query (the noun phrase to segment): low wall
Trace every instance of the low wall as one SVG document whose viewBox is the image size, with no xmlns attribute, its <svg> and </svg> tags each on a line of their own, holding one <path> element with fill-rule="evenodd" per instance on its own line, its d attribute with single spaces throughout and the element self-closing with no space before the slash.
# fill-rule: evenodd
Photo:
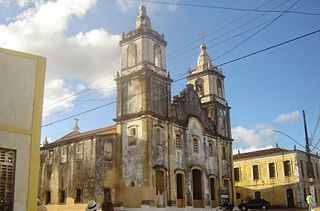
<svg viewBox="0 0 320 211">
<path fill-rule="evenodd" d="M 216 208 L 177 208 L 173 207 L 161 208 L 157 208 L 151 207 L 153 208 L 148 207 L 142 208 L 127 208 L 117 207 L 113 209 L 115 210 L 113 211 L 220 211 L 220 209 Z M 70 205 L 54 205 L 38 206 L 38 207 L 37 211 L 85 211 L 87 204 L 72 204 Z"/>
<path fill-rule="evenodd" d="M 37 211 L 85 211 L 87 206 L 87 204 L 75 204 L 71 205 L 54 205 L 38 206 L 38 207 Z"/>
</svg>

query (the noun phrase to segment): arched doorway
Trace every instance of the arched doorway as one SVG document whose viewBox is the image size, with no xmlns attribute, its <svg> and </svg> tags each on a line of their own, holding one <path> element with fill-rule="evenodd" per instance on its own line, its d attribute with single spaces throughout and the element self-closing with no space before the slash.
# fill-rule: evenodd
<svg viewBox="0 0 320 211">
<path fill-rule="evenodd" d="M 202 171 L 198 169 L 193 169 L 192 172 L 192 184 L 193 202 L 193 207 L 195 208 L 199 208 L 203 207 L 203 196 L 202 179 Z"/>
<path fill-rule="evenodd" d="M 176 189 L 177 193 L 176 198 L 177 207 L 179 207 L 181 208 L 185 206 L 185 181 L 184 174 L 180 173 L 177 173 L 176 176 Z"/>
<path fill-rule="evenodd" d="M 164 170 L 160 169 L 159 169 L 155 171 L 156 179 L 156 203 L 157 207 L 165 207 L 166 203 L 166 175 Z"/>
<path fill-rule="evenodd" d="M 209 181 L 210 185 L 210 203 L 211 207 L 216 207 L 217 205 L 216 188 L 217 190 L 216 179 L 214 177 L 210 177 Z"/>
</svg>

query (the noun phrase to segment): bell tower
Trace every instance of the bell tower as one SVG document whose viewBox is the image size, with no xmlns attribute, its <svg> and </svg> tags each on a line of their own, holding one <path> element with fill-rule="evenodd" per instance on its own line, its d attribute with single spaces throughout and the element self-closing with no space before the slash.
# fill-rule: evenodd
<svg viewBox="0 0 320 211">
<path fill-rule="evenodd" d="M 166 128 L 165 123 L 168 118 L 168 113 L 171 96 L 171 80 L 166 70 L 165 52 L 167 43 L 164 38 L 164 35 L 159 33 L 151 28 L 151 22 L 146 10 L 146 6 L 141 5 L 139 9 L 139 14 L 136 20 L 135 28 L 127 33 L 123 33 L 122 38 L 119 43 L 121 50 L 121 67 L 116 77 L 117 89 L 117 114 L 115 119 L 117 126 L 117 142 L 121 151 L 118 156 L 116 165 L 119 166 L 117 175 L 123 182 L 119 184 L 122 190 L 117 197 L 127 207 L 136 207 L 142 204 L 147 205 L 153 201 L 157 192 L 154 186 L 154 171 L 155 162 L 152 156 L 156 145 L 156 140 L 160 141 L 159 149 L 164 150 L 167 145 L 166 138 Z M 142 191 L 133 192 L 137 188 Z M 132 193 L 136 194 L 133 198 Z"/>
<path fill-rule="evenodd" d="M 208 56 L 206 45 L 200 45 L 200 54 L 199 54 L 196 67 L 190 71 L 187 79 L 189 84 L 193 84 L 196 91 L 197 91 L 203 107 L 207 110 L 208 116 L 212 119 L 216 126 L 217 133 L 222 136 L 226 138 L 231 138 L 231 134 L 230 117 L 229 113 L 230 107 L 229 107 L 225 98 L 224 81 L 225 77 L 220 69 L 213 65 L 212 61 L 209 55 Z"/>
<path fill-rule="evenodd" d="M 167 43 L 164 39 L 164 34 L 161 35 L 151 28 L 151 24 L 149 16 L 147 14 L 145 5 L 141 5 L 139 9 L 139 14 L 136 21 L 135 29 L 126 34 L 123 33 L 122 40 L 120 41 L 121 55 L 121 69 L 116 79 L 117 83 L 117 119 L 127 119 L 137 115 L 140 116 L 143 114 L 152 114 L 162 118 L 166 117 L 168 114 L 168 106 L 170 98 L 172 80 L 167 76 L 165 56 L 166 47 Z"/>
</svg>

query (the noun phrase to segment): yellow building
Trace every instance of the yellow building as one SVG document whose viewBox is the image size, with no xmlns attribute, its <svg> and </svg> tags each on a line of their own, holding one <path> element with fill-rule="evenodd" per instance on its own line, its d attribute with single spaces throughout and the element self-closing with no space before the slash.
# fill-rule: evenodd
<svg viewBox="0 0 320 211">
<path fill-rule="evenodd" d="M 262 198 L 271 202 L 271 206 L 282 207 L 307 207 L 305 200 L 306 197 L 309 192 L 313 192 L 313 188 L 310 189 L 310 185 L 314 185 L 314 197 L 318 206 L 320 203 L 320 191 L 319 168 L 319 159 L 318 155 L 311 155 L 311 159 L 314 172 L 314 178 L 312 183 L 309 182 L 306 165 L 306 153 L 299 150 L 289 150 L 278 148 L 273 148 L 271 149 L 263 150 L 246 153 L 239 153 L 234 156 L 234 175 L 235 181 L 236 205 L 254 198 Z"/>
</svg>

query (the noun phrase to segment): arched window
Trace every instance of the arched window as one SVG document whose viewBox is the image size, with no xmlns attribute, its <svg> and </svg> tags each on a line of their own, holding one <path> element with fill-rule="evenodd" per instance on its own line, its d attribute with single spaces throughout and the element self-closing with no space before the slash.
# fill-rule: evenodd
<svg viewBox="0 0 320 211">
<path fill-rule="evenodd" d="M 156 67 L 162 68 L 162 60 L 161 47 L 157 44 L 155 44 L 154 47 L 154 63 Z"/>
<path fill-rule="evenodd" d="M 135 43 L 131 44 L 128 47 L 127 57 L 127 61 L 128 67 L 130 67 L 136 64 L 137 62 L 137 48 Z"/>
<path fill-rule="evenodd" d="M 219 97 L 223 97 L 223 96 L 222 93 L 223 95 L 222 90 L 222 84 L 220 79 L 217 79 L 217 93 Z"/>
<path fill-rule="evenodd" d="M 203 83 L 204 85 L 203 79 L 199 78 L 201 79 L 196 80 L 195 84 L 196 90 L 199 94 L 199 95 L 203 95 L 204 93 L 204 87 Z"/>
</svg>

